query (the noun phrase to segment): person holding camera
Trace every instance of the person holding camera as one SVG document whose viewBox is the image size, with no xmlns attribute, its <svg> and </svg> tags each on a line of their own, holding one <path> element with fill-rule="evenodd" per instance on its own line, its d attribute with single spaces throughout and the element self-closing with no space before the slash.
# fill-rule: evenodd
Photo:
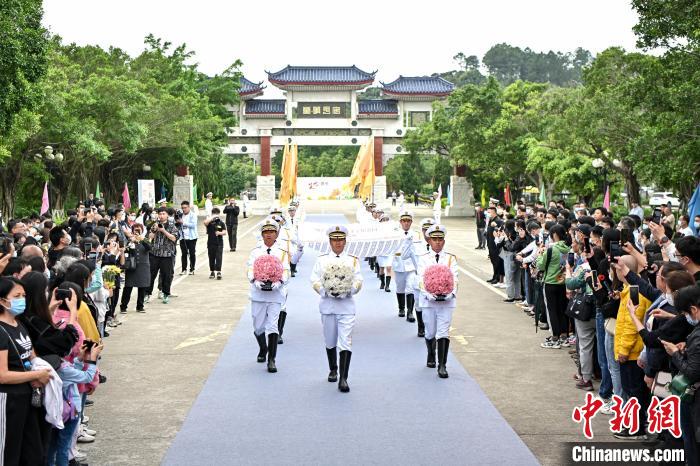
<svg viewBox="0 0 700 466">
<path fill-rule="evenodd" d="M 213 207 L 211 216 L 204 220 L 204 224 L 206 228 L 208 238 L 207 243 L 210 271 L 210 279 L 222 279 L 221 270 L 222 265 L 223 243 L 223 236 L 227 235 L 226 226 L 219 216 L 220 212 L 219 207 Z"/>
<path fill-rule="evenodd" d="M 236 203 L 235 198 L 232 197 L 228 199 L 223 212 L 226 216 L 226 226 L 229 242 L 230 252 L 236 252 L 237 240 L 238 217 L 240 213 L 240 208 Z"/>
<path fill-rule="evenodd" d="M 196 213 L 192 211 L 189 201 L 183 201 L 181 204 L 181 211 L 176 212 L 175 217 L 175 223 L 181 230 L 181 234 L 180 245 L 182 258 L 181 259 L 181 271 L 180 275 L 186 275 L 188 267 L 188 257 L 189 259 L 189 275 L 194 275 L 194 271 L 196 262 L 196 245 L 198 237 L 197 228 L 197 218 Z"/>
<path fill-rule="evenodd" d="M 158 211 L 157 221 L 152 225 L 149 235 L 149 240 L 152 245 L 149 258 L 150 265 L 151 279 L 149 289 L 144 302 L 149 302 L 154 286 L 156 278 L 160 272 L 162 279 L 162 300 L 163 304 L 168 304 L 170 295 L 174 267 L 173 258 L 176 253 L 176 245 L 180 235 L 177 227 L 174 222 L 171 222 L 168 217 L 168 212 L 166 208 L 160 207 Z"/>
<path fill-rule="evenodd" d="M 137 297 L 136 312 L 145 313 L 144 304 L 145 298 L 150 282 L 150 269 L 149 252 L 152 246 L 144 235 L 144 226 L 140 224 L 135 224 L 129 237 L 129 241 L 125 253 L 125 284 L 120 305 L 120 313 L 126 314 L 133 287 L 137 287 Z"/>
</svg>

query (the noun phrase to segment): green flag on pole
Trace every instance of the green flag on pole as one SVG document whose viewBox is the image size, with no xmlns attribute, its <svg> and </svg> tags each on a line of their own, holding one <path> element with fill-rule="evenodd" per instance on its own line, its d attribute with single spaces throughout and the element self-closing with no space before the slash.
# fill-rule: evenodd
<svg viewBox="0 0 700 466">
<path fill-rule="evenodd" d="M 98 180 L 96 187 L 95 193 L 95 197 L 96 199 L 100 199 L 101 198 L 101 194 L 99 182 Z"/>
<path fill-rule="evenodd" d="M 541 203 L 546 205 L 546 194 L 545 187 L 544 183 L 542 183 L 539 190 L 540 191 L 539 200 Z"/>
<path fill-rule="evenodd" d="M 198 199 L 197 196 L 197 186 L 198 185 L 194 184 L 192 190 L 192 201 L 196 203 Z"/>
</svg>

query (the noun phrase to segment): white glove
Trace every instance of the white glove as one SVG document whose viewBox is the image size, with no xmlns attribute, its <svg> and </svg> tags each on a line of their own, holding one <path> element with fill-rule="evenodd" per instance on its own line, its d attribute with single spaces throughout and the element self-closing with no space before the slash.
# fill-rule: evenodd
<svg viewBox="0 0 700 466">
<path fill-rule="evenodd" d="M 263 285 L 263 282 L 259 281 L 260 280 L 255 280 L 253 283 L 254 286 L 259 290 L 261 290 Z"/>
<path fill-rule="evenodd" d="M 322 297 L 327 297 L 328 295 L 325 289 L 326 288 L 320 287 L 318 291 L 318 294 Z"/>
<path fill-rule="evenodd" d="M 428 293 L 426 293 L 426 296 L 429 301 L 436 301 L 437 299 L 437 298 L 434 294 Z"/>
<path fill-rule="evenodd" d="M 271 286 L 272 290 L 276 290 L 280 288 L 281 286 L 281 282 L 275 282 L 271 284 Z"/>
</svg>

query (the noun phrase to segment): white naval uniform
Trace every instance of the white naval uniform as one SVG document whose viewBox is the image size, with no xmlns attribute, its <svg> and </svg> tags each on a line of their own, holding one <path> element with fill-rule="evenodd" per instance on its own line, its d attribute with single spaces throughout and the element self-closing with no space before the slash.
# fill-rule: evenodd
<svg viewBox="0 0 700 466">
<path fill-rule="evenodd" d="M 419 233 L 409 230 L 404 232 L 404 240 L 401 245 L 400 251 L 394 254 L 392 267 L 395 276 L 396 286 L 396 293 L 400 293 L 413 294 L 414 280 L 413 276 L 415 275 L 418 262 L 416 251 L 422 243 Z"/>
<path fill-rule="evenodd" d="M 353 295 L 357 293 L 361 288 L 363 280 L 360 270 L 360 262 L 358 258 L 344 253 L 337 255 L 332 253 L 319 256 L 312 270 L 310 280 L 313 288 L 320 296 L 319 310 L 323 327 L 326 348 L 330 349 L 336 347 L 341 351 L 351 351 L 352 341 L 352 332 L 355 322 L 356 309 Z M 337 298 L 327 295 L 322 286 L 323 273 L 327 266 L 333 263 L 341 263 L 352 268 L 354 272 L 350 296 Z"/>
<path fill-rule="evenodd" d="M 291 243 L 292 249 L 290 252 L 290 260 L 292 264 L 297 264 L 301 258 L 303 254 L 303 246 L 299 234 L 299 227 L 300 221 L 298 217 L 293 217 L 287 216 L 285 225 L 288 226 L 288 230 L 290 233 L 292 239 Z"/>
<path fill-rule="evenodd" d="M 442 211 L 441 202 L 441 198 L 439 198 L 434 200 L 433 207 L 433 213 L 436 225 L 441 223 L 441 215 Z"/>
<path fill-rule="evenodd" d="M 254 330 L 256 335 L 278 333 L 278 320 L 280 311 L 282 306 L 286 301 L 286 284 L 289 279 L 290 273 L 289 265 L 286 251 L 281 249 L 275 244 L 270 248 L 262 244 L 251 251 L 247 265 L 247 274 L 250 285 L 249 297 L 251 301 L 251 311 L 253 320 Z M 281 262 L 283 267 L 282 284 L 279 288 L 268 291 L 259 290 L 254 284 L 253 265 L 257 258 L 268 253 L 278 258 Z"/>
<path fill-rule="evenodd" d="M 456 256 L 442 251 L 438 254 L 431 249 L 429 253 L 424 254 L 420 259 L 418 265 L 418 271 L 420 292 L 419 303 L 422 312 L 425 325 L 425 338 L 429 340 L 433 338 L 449 338 L 449 330 L 453 311 L 456 306 L 456 302 L 455 298 L 457 290 L 458 281 L 457 260 Z M 426 269 L 430 266 L 440 264 L 448 266 L 452 272 L 454 283 L 454 289 L 445 301 L 435 301 L 429 299 L 429 295 L 425 290 L 423 278 Z"/>
</svg>

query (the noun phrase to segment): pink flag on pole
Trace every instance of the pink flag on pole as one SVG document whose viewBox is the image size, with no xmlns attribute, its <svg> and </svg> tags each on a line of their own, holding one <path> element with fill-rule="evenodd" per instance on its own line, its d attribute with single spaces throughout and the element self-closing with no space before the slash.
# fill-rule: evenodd
<svg viewBox="0 0 700 466">
<path fill-rule="evenodd" d="M 122 202 L 125 209 L 128 210 L 131 208 L 130 195 L 129 197 L 128 185 L 126 182 L 124 188 L 122 195 L 123 202 Z"/>
<path fill-rule="evenodd" d="M 46 181 L 45 184 L 42 197 L 42 203 L 40 213 L 40 216 L 49 211 L 49 199 L 48 188 L 48 184 Z"/>
<path fill-rule="evenodd" d="M 609 186 L 606 186 L 606 190 L 603 202 L 603 207 L 608 210 L 610 209 L 610 197 Z"/>
</svg>

